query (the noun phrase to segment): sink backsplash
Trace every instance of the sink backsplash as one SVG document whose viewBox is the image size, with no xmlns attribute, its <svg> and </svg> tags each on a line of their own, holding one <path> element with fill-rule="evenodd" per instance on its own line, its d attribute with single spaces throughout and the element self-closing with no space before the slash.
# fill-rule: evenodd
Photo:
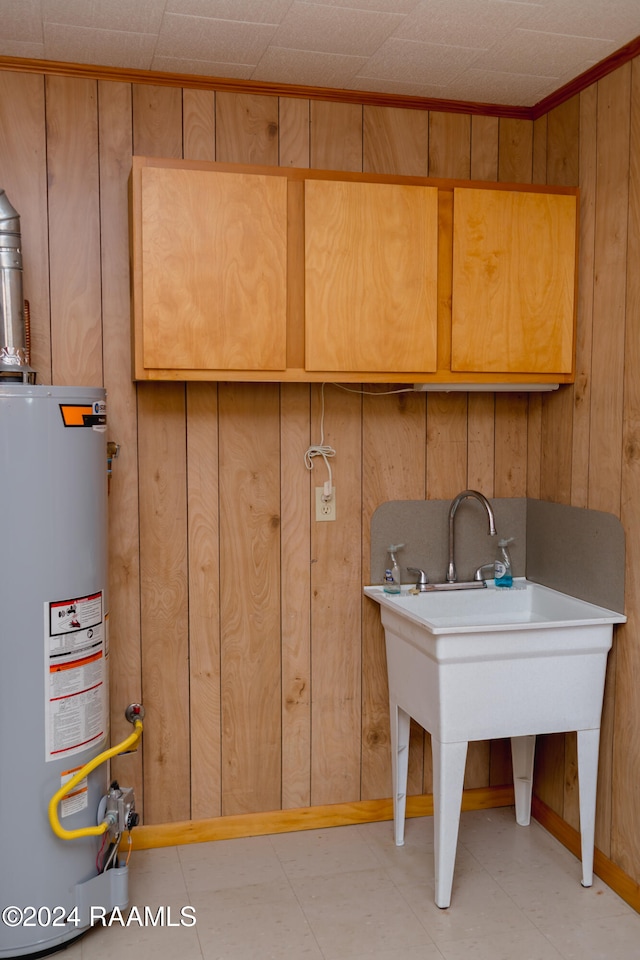
<svg viewBox="0 0 640 960">
<path fill-rule="evenodd" d="M 623 527 L 613 514 L 527 498 L 490 498 L 496 520 L 497 537 L 489 537 L 486 513 L 477 501 L 469 498 L 460 504 L 455 517 L 455 560 L 459 580 L 471 580 L 478 565 L 494 562 L 498 538 L 514 537 L 510 549 L 514 576 L 522 577 L 621 613 L 624 609 L 625 548 Z M 371 583 L 381 583 L 384 574 L 388 545 L 405 543 L 398 555 L 403 584 L 413 580 L 406 567 L 424 568 L 431 582 L 445 581 L 448 558 L 448 514 L 451 500 L 416 500 L 412 501 L 388 501 L 375 510 L 371 523 Z"/>
</svg>

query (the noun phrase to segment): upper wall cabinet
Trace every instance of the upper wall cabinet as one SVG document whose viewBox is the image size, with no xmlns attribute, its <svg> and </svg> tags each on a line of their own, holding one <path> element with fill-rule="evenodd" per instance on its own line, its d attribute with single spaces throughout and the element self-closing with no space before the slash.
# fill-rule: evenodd
<svg viewBox="0 0 640 960">
<path fill-rule="evenodd" d="M 568 374 L 573 370 L 576 212 L 576 197 L 569 195 L 487 189 L 456 188 L 454 193 L 451 369 L 456 372 L 481 371 L 496 373 L 519 373 Z"/>
<path fill-rule="evenodd" d="M 138 207 L 134 222 L 134 239 L 137 249 L 136 280 L 138 297 L 136 316 L 141 337 L 138 347 L 143 370 L 171 368 L 177 371 L 250 370 L 284 371 L 286 364 L 286 311 L 287 183 L 284 179 L 255 174 L 206 171 L 171 167 L 145 166 L 140 169 Z"/>
<path fill-rule="evenodd" d="M 575 322 L 577 190 L 573 188 L 527 187 L 209 163 L 135 157 L 131 178 L 134 375 L 137 379 L 178 379 L 379 382 L 420 382 L 452 387 L 466 383 L 546 384 L 573 381 Z"/>
<path fill-rule="evenodd" d="M 436 187 L 308 179 L 304 184 L 305 292 L 305 367 L 308 371 L 363 372 L 415 371 L 434 372 L 437 366 L 437 278 L 438 196 Z"/>
</svg>

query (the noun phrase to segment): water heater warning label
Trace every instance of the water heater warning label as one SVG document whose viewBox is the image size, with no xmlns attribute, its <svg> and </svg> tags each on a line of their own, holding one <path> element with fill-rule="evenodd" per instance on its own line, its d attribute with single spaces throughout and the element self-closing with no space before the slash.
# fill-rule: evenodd
<svg viewBox="0 0 640 960">
<path fill-rule="evenodd" d="M 76 754 L 98 744 L 107 736 L 107 683 L 103 595 L 101 591 L 89 596 L 45 603 L 45 671 L 46 761 Z"/>
</svg>

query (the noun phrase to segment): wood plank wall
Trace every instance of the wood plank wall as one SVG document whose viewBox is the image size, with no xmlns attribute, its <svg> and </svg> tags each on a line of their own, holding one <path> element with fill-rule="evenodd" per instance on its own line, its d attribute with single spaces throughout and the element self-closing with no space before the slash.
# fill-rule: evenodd
<svg viewBox="0 0 640 960">
<path fill-rule="evenodd" d="M 388 499 L 449 498 L 469 485 L 491 496 L 532 496 L 610 511 L 621 517 L 627 531 L 627 626 L 619 631 L 609 666 L 602 747 L 597 846 L 633 877 L 640 880 L 640 810 L 636 801 L 640 772 L 640 639 L 635 620 L 640 599 L 635 572 L 640 560 L 640 389 L 638 385 L 640 293 L 637 265 L 640 250 L 640 61 L 630 62 L 536 122 L 8 72 L 0 72 L 0 184 L 22 216 L 26 295 L 33 318 L 33 360 L 41 383 L 103 385 L 108 389 L 109 438 L 121 443 L 109 494 L 112 729 L 115 738 L 128 732 L 121 710 L 140 697 L 148 710 L 143 750 L 113 764 L 118 777 L 134 784 L 147 823 L 377 798 L 391 792 L 384 641 L 374 606 L 361 600 L 361 585 L 368 581 L 369 521 L 376 506 Z M 580 308 L 576 384 L 551 395 L 386 393 L 380 385 L 361 393 L 321 385 L 131 383 L 130 372 L 127 180 L 133 154 L 538 183 L 581 184 Z M 537 754 L 536 791 L 563 818 L 577 826 L 575 737 L 543 737 Z M 314 523 L 313 487 L 327 478 L 321 462 L 309 474 L 302 459 L 309 444 L 319 442 L 324 408 L 324 441 L 336 449 L 337 522 Z M 466 786 L 498 784 L 509 778 L 509 756 L 504 742 L 475 744 L 470 752 Z M 410 761 L 410 792 L 430 791 L 430 749 L 420 728 L 413 728 Z"/>
</svg>

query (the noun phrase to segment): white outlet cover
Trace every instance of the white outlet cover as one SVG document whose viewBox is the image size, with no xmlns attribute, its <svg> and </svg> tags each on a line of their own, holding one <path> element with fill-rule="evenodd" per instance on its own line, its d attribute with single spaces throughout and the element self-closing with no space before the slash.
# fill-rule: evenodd
<svg viewBox="0 0 640 960">
<path fill-rule="evenodd" d="M 332 487 L 331 498 L 323 501 L 324 487 L 320 486 L 315 488 L 316 494 L 316 521 L 336 521 L 336 496 L 335 487 Z"/>
</svg>

